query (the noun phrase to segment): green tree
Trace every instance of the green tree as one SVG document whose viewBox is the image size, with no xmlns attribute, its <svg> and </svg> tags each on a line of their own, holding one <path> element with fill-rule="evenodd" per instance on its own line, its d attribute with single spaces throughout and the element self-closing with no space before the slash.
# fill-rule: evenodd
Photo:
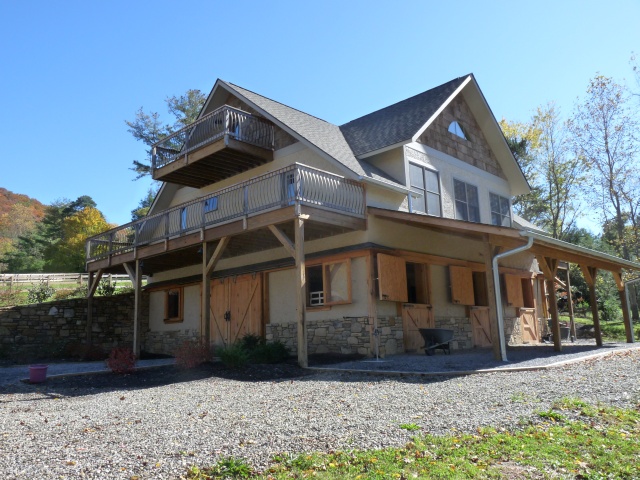
<svg viewBox="0 0 640 480">
<path fill-rule="evenodd" d="M 136 209 L 131 211 L 131 220 L 134 221 L 141 219 L 147 215 L 157 193 L 154 188 L 150 188 L 147 192 L 146 196 L 141 199 Z"/>
<path fill-rule="evenodd" d="M 609 239 L 617 254 L 629 260 L 638 256 L 638 245 L 629 242 L 640 237 L 640 217 L 638 209 L 640 205 L 640 176 L 637 165 L 639 148 L 637 135 L 638 123 L 631 111 L 627 92 L 611 78 L 599 75 L 590 80 L 586 96 L 578 106 L 570 123 L 575 151 L 585 162 L 589 169 L 589 190 L 591 203 L 600 216 L 602 225 L 609 225 Z"/>
<path fill-rule="evenodd" d="M 136 180 L 151 174 L 151 146 L 166 137 L 186 126 L 196 120 L 206 100 L 206 96 L 198 89 L 189 89 L 184 95 L 168 97 L 165 100 L 169 112 L 174 118 L 173 124 L 164 124 L 157 112 L 146 113 L 142 107 L 137 111 L 134 120 L 125 122 L 128 127 L 128 131 L 133 135 L 135 139 L 141 141 L 148 147 L 146 160 L 134 160 L 132 169 L 137 175 Z"/>
</svg>

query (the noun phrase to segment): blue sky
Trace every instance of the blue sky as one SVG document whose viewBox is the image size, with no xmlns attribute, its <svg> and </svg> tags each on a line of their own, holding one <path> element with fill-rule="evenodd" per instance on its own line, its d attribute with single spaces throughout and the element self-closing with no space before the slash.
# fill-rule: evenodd
<svg viewBox="0 0 640 480">
<path fill-rule="evenodd" d="M 57 199 L 91 195 L 111 223 L 126 223 L 150 182 L 132 181 L 131 160 L 144 158 L 144 146 L 131 137 L 123 120 L 133 118 L 138 108 L 159 112 L 168 120 L 164 99 L 195 87 L 208 93 L 219 77 L 334 123 L 340 124 L 473 71 L 496 117 L 525 121 L 537 106 L 555 100 L 566 115 L 597 71 L 620 81 L 631 80 L 629 61 L 632 51 L 640 52 L 640 0 L 598 1 L 392 1 L 162 1 L 0 1 L 0 90 L 3 94 L 0 115 L 1 167 L 0 186 L 50 203 Z"/>
</svg>

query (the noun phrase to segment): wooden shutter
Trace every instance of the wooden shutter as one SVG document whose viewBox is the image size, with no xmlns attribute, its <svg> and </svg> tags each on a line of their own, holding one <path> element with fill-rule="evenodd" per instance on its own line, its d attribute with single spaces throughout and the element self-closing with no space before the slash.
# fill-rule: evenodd
<svg viewBox="0 0 640 480">
<path fill-rule="evenodd" d="M 450 274 L 452 303 L 463 305 L 474 305 L 475 301 L 474 296 L 473 275 L 471 269 L 466 267 L 454 266 L 449 267 Z"/>
<path fill-rule="evenodd" d="M 504 278 L 506 291 L 506 300 L 507 306 L 524 307 L 524 303 L 522 291 L 522 286 L 521 277 L 514 275 L 508 274 L 504 274 Z"/>
<path fill-rule="evenodd" d="M 383 300 L 401 302 L 408 302 L 406 266 L 403 258 L 382 254 L 377 254 L 378 277 L 379 291 L 379 298 Z"/>
</svg>

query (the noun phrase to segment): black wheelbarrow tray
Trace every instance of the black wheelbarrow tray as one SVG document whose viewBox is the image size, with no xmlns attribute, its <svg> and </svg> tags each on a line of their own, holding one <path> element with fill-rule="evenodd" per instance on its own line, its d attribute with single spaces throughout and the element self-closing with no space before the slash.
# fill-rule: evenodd
<svg viewBox="0 0 640 480">
<path fill-rule="evenodd" d="M 434 328 L 421 328 L 419 330 L 424 340 L 425 344 L 424 348 L 426 355 L 433 355 L 436 349 L 439 348 L 443 350 L 445 354 L 450 354 L 450 342 L 452 341 L 454 332 L 450 329 Z"/>
</svg>

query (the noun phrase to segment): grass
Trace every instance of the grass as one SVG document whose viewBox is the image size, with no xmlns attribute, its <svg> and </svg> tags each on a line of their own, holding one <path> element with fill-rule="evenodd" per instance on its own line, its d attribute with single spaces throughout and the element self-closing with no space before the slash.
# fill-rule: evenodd
<svg viewBox="0 0 640 480">
<path fill-rule="evenodd" d="M 622 321 L 604 321 L 600 320 L 600 325 L 603 337 L 604 340 L 613 341 L 626 341 L 626 334 L 624 324 Z M 580 317 L 574 316 L 574 321 L 578 324 L 593 326 L 593 320 L 589 313 L 589 317 Z M 640 338 L 640 323 L 634 323 L 634 338 Z M 559 321 L 569 323 L 570 319 L 568 315 L 559 315 Z"/>
<path fill-rule="evenodd" d="M 553 477 L 590 479 L 613 478 L 640 478 L 640 459 L 637 448 L 637 439 L 640 434 L 640 405 L 633 409 L 594 406 L 575 398 L 563 398 L 554 403 L 550 409 L 542 412 L 521 429 L 511 432 L 485 428 L 480 429 L 474 434 L 441 436 L 421 435 L 416 437 L 404 447 L 362 451 L 356 450 L 294 455 L 284 453 L 273 457 L 269 468 L 263 472 L 256 472 L 242 459 L 223 459 L 209 468 L 190 467 L 185 478 L 192 480 L 206 480 L 223 478 L 298 479 L 308 478 L 329 479 L 394 479 L 428 478 L 439 479 L 481 478 L 549 478 Z M 237 471 L 237 477 L 229 475 L 231 470 Z"/>
</svg>

